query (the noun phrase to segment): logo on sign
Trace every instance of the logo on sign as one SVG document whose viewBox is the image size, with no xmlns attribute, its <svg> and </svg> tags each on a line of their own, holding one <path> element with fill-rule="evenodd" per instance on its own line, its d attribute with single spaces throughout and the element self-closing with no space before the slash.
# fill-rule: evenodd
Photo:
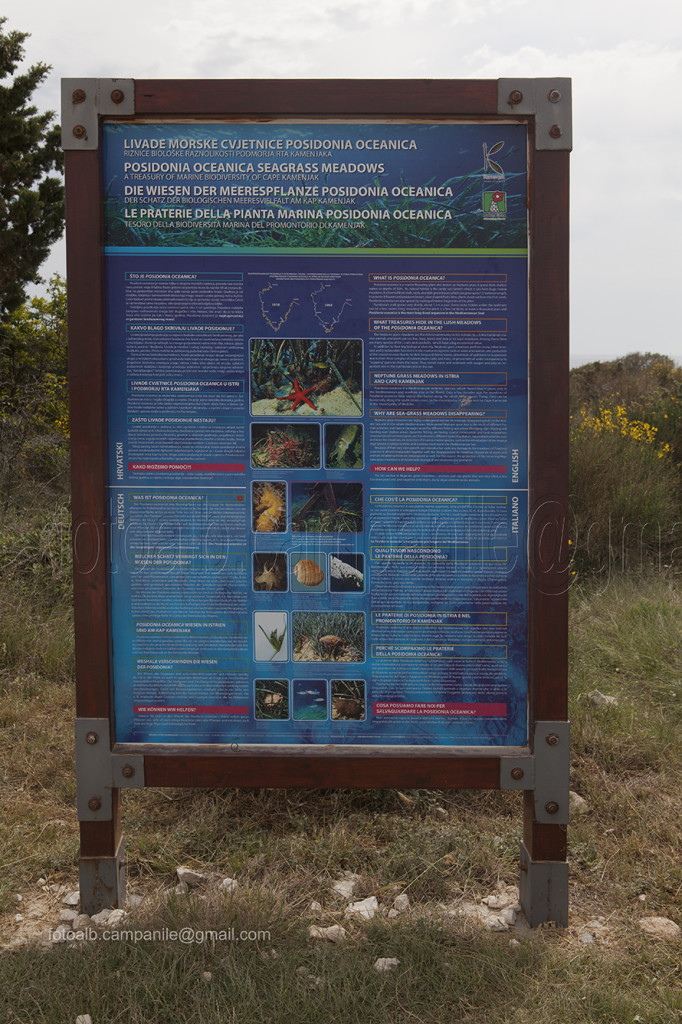
<svg viewBox="0 0 682 1024">
<path fill-rule="evenodd" d="M 493 158 L 504 146 L 504 141 L 499 141 L 489 148 L 485 142 L 483 146 L 483 155 L 484 165 L 482 206 L 483 220 L 505 220 L 507 213 L 507 194 L 504 190 L 505 176 L 503 167 Z"/>
</svg>

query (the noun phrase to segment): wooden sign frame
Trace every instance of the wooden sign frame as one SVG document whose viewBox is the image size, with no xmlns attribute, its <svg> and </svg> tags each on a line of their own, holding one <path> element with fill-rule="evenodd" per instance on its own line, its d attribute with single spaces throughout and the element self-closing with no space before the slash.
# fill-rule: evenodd
<svg viewBox="0 0 682 1024">
<path fill-rule="evenodd" d="M 71 412 L 77 715 L 76 736 L 82 908 L 88 912 L 125 901 L 125 881 L 120 792 L 129 786 L 266 787 L 276 778 L 281 787 L 399 787 L 516 789 L 523 792 L 523 841 L 521 847 L 521 901 L 532 926 L 547 921 L 568 923 L 567 823 L 568 819 L 567 624 L 568 563 L 566 530 L 568 494 L 568 196 L 571 105 L 569 79 L 547 79 L 432 81 L 176 81 L 69 79 L 63 82 L 63 141 L 66 159 L 67 246 Z M 516 120 L 530 127 L 530 353 L 529 644 L 529 745 L 515 748 L 349 748 L 326 746 L 300 748 L 216 745 L 118 744 L 114 741 L 108 591 L 107 432 L 101 121 L 159 121 L 165 118 L 199 119 L 439 119 Z"/>
</svg>

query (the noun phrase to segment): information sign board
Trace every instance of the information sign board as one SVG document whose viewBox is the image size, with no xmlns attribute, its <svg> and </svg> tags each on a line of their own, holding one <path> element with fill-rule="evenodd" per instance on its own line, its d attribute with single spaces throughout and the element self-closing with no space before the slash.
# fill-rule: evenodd
<svg viewBox="0 0 682 1024">
<path fill-rule="evenodd" d="M 488 786 L 525 790 L 527 863 L 564 861 L 566 812 L 565 553 L 567 345 L 567 159 L 570 146 L 570 83 L 566 80 L 421 83 L 194 83 L 69 80 L 64 83 L 74 463 L 78 717 L 82 872 L 100 874 L 108 856 L 118 878 L 118 790 L 124 785 L 262 785 L 276 767 L 278 784 Z M 550 797 L 538 803 L 538 772 Z"/>
<path fill-rule="evenodd" d="M 103 123 L 107 329 L 109 475 L 113 530 L 110 555 L 116 736 L 119 741 L 518 745 L 527 742 L 527 563 L 524 541 L 528 488 L 527 125 L 503 123 L 208 123 Z"/>
</svg>

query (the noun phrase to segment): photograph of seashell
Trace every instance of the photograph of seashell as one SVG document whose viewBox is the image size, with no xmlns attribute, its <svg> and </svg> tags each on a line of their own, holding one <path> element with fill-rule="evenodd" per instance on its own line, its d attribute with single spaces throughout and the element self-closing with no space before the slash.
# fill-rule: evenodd
<svg viewBox="0 0 682 1024">
<path fill-rule="evenodd" d="M 293 567 L 291 583 L 291 589 L 295 592 L 317 592 L 326 590 L 325 563 L 325 555 L 321 555 L 296 559 L 296 555 L 292 557 Z"/>
</svg>

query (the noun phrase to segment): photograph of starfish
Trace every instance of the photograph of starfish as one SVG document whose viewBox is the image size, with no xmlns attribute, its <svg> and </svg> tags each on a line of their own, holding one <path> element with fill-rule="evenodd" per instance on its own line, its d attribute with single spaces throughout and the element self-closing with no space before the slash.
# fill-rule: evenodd
<svg viewBox="0 0 682 1024">
<path fill-rule="evenodd" d="M 360 339 L 267 339 L 251 338 L 250 345 L 251 410 L 253 416 L 291 415 L 348 418 L 362 416 L 362 343 Z"/>
</svg>

